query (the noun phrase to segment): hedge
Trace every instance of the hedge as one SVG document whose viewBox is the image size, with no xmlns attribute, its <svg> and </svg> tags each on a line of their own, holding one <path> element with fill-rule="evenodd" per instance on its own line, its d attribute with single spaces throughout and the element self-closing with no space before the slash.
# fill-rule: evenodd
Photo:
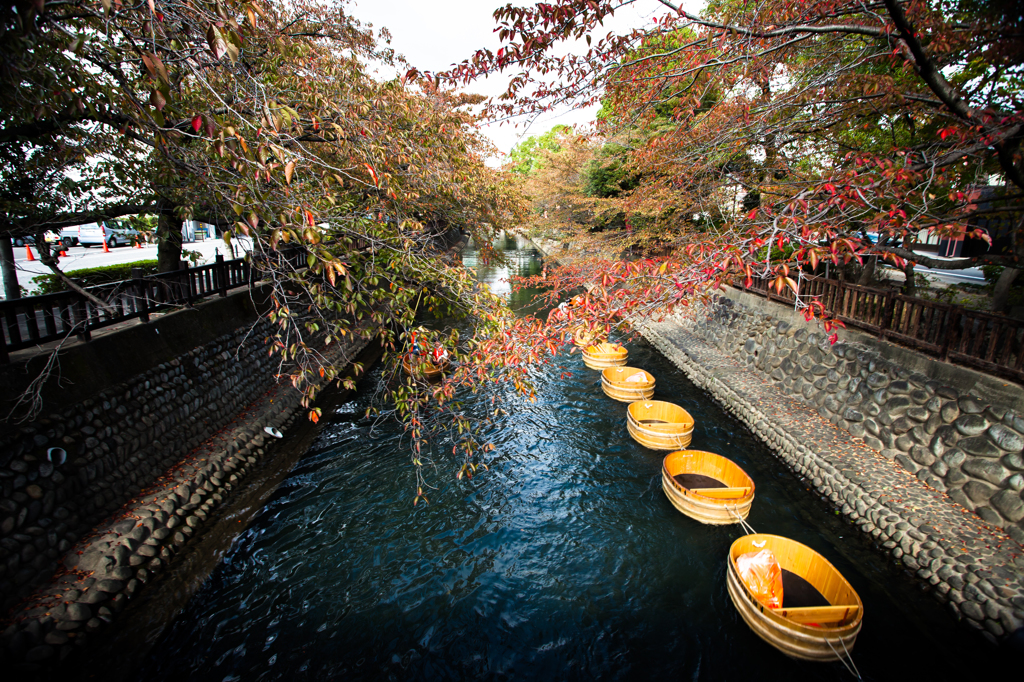
<svg viewBox="0 0 1024 682">
<path fill-rule="evenodd" d="M 77 283 L 85 287 L 109 283 L 131 279 L 131 269 L 140 267 L 145 275 L 155 274 L 158 270 L 158 263 L 156 259 L 120 264 L 75 270 L 66 274 Z M 34 282 L 38 294 L 56 293 L 68 290 L 64 282 L 54 274 L 45 274 L 35 278 Z"/>
</svg>

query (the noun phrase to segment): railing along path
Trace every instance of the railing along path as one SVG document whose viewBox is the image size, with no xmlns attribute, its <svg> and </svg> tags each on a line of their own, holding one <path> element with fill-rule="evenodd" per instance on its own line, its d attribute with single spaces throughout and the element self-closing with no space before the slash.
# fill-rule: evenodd
<svg viewBox="0 0 1024 682">
<path fill-rule="evenodd" d="M 88 291 L 108 305 L 111 310 L 101 307 L 75 291 L 69 291 L 11 300 L 0 301 L 0 363 L 8 362 L 10 352 L 66 338 L 73 334 L 83 341 L 89 341 L 92 331 L 136 318 L 148 323 L 150 313 L 175 306 L 188 305 L 199 299 L 216 294 L 226 296 L 228 291 L 254 283 L 256 271 L 245 258 L 226 260 L 219 254 L 214 263 L 197 267 L 184 266 L 179 270 L 147 276 L 136 276 L 129 280 L 90 287 Z M 282 261 L 295 267 L 305 267 L 305 252 L 299 249 L 277 255 Z"/>
<path fill-rule="evenodd" d="M 889 289 L 877 289 L 819 277 L 801 277 L 798 287 L 800 301 L 806 303 L 817 298 L 833 316 L 849 326 L 875 334 L 880 339 L 891 340 L 939 358 L 1019 381 L 1024 381 L 1024 321 L 905 295 Z M 797 296 L 788 287 L 779 295 L 769 285 L 769 280 L 756 279 L 748 289 L 741 280 L 737 287 L 792 306 Z"/>
</svg>

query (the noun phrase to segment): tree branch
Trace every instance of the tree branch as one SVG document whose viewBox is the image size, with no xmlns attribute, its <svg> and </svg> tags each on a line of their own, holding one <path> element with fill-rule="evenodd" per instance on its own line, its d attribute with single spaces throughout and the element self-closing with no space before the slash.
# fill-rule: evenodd
<svg viewBox="0 0 1024 682">
<path fill-rule="evenodd" d="M 102 210 L 59 215 L 29 223 L 22 223 L 17 220 L 12 220 L 8 223 L 11 227 L 0 232 L 6 232 L 11 236 L 20 236 L 28 234 L 34 234 L 39 231 L 45 232 L 58 230 L 66 227 L 107 220 L 127 215 L 134 215 L 150 213 L 155 213 L 159 210 L 155 204 L 121 204 L 108 207 Z"/>
<path fill-rule="evenodd" d="M 980 264 L 988 263 L 1014 267 L 1017 262 L 1016 258 L 1012 256 L 1001 256 L 985 254 L 980 256 L 955 260 L 943 260 L 929 257 L 909 250 L 903 247 L 876 245 L 870 251 L 889 253 L 932 269 L 949 270 L 959 270 L 976 267 Z"/>
<path fill-rule="evenodd" d="M 696 24 L 710 28 L 735 32 L 735 33 L 752 37 L 763 38 L 775 37 L 795 33 L 811 33 L 818 34 L 837 33 L 863 35 L 871 37 L 883 37 L 889 34 L 887 30 L 854 24 L 834 24 L 821 26 L 805 25 L 790 26 L 767 31 L 757 31 L 744 27 L 710 21 L 689 13 L 667 0 L 657 0 L 662 4 L 676 12 L 680 16 Z"/>
<path fill-rule="evenodd" d="M 914 30 L 897 0 L 883 0 L 887 10 L 902 38 L 908 47 L 915 60 L 915 69 L 927 85 L 952 112 L 967 122 L 976 123 L 973 111 L 939 71 L 916 37 Z"/>
<path fill-rule="evenodd" d="M 58 260 L 53 256 L 48 244 L 45 240 L 45 232 L 38 232 L 36 236 L 36 242 L 40 255 L 41 262 L 46 266 L 71 289 L 89 300 L 113 317 L 117 316 L 118 312 L 106 302 L 96 296 L 75 282 L 58 268 Z"/>
</svg>

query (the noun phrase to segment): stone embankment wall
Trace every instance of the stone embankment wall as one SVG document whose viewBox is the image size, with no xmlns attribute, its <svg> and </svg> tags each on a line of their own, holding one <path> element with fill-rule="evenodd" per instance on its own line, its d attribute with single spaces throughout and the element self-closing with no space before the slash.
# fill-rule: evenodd
<svg viewBox="0 0 1024 682">
<path fill-rule="evenodd" d="M 29 673 L 62 660 L 112 620 L 132 596 L 184 546 L 225 496 L 266 452 L 264 427 L 285 428 L 305 410 L 299 407 L 300 392 L 276 378 L 278 357 L 268 355 L 264 341 L 271 331 L 270 321 L 260 316 L 249 291 L 206 305 L 202 311 L 184 311 L 104 339 L 113 376 L 122 377 L 137 368 L 163 360 L 76 403 L 48 406 L 59 411 L 20 427 L 7 428 L 0 437 L 0 587 L 8 623 L 0 638 L 0 661 Z M 104 371 L 81 361 L 72 348 L 65 358 L 69 375 L 78 381 L 73 396 L 88 394 L 88 381 L 101 381 Z M 174 355 L 174 343 L 134 348 L 141 335 L 188 338 L 190 330 L 198 344 Z M 328 360 L 343 363 L 360 352 L 367 342 L 355 340 L 333 345 L 324 352 Z M 53 447 L 66 451 L 66 461 L 48 454 Z M 86 343 L 79 354 L 96 354 L 96 348 Z M 196 314 L 213 324 L 194 324 Z"/>
<path fill-rule="evenodd" d="M 1005 529 L 1014 540 L 1024 545 L 1024 415 L 970 389 L 972 382 L 963 381 L 958 388 L 884 359 L 870 349 L 844 343 L 830 344 L 825 336 L 747 309 L 728 298 L 720 298 L 708 317 L 696 325 L 710 342 L 766 374 L 782 391 L 815 407 L 820 415 L 913 474 L 932 488 L 942 491 L 988 523 Z"/>
<path fill-rule="evenodd" d="M 264 319 L 251 328 L 241 328 L 157 366 L 123 384 L 111 387 L 63 412 L 7 432 L 0 441 L 3 462 L 0 534 L 0 587 L 4 611 L 53 574 L 59 560 L 83 534 L 119 508 L 199 444 L 267 389 L 274 362 L 262 346 L 270 323 Z M 67 458 L 63 464 L 48 459 L 49 448 L 63 448 Z"/>
<path fill-rule="evenodd" d="M 926 584 L 938 600 L 992 642 L 1024 632 L 1024 528 L 1021 509 L 1021 449 L 1024 444 L 1021 390 L 996 379 L 934 361 L 854 332 L 844 333 L 844 342 L 831 345 L 825 335 L 790 310 L 734 290 L 691 315 L 642 326 L 643 334 L 694 381 L 768 444 L 773 451 L 849 519 Z"/>
</svg>

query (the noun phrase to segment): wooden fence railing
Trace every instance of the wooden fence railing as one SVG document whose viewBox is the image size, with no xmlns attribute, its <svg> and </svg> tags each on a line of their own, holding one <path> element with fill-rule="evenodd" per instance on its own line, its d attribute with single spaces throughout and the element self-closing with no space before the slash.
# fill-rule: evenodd
<svg viewBox="0 0 1024 682">
<path fill-rule="evenodd" d="M 806 303 L 817 298 L 832 315 L 849 326 L 875 334 L 878 338 L 891 340 L 939 358 L 1019 381 L 1024 381 L 1024 321 L 977 311 L 966 310 L 962 307 L 904 295 L 892 290 L 871 288 L 818 277 L 802 277 L 799 283 L 799 298 Z M 787 287 L 781 295 L 770 288 L 768 280 L 755 279 L 753 285 L 747 289 L 740 280 L 737 287 L 791 306 L 796 302 L 794 292 Z"/>
<path fill-rule="evenodd" d="M 77 292 L 69 291 L 25 298 L 0 301 L 0 363 L 9 362 L 9 352 L 65 338 L 72 334 L 84 341 L 90 340 L 91 331 L 136 318 L 148 322 L 150 313 L 173 306 L 190 304 L 196 300 L 216 294 L 226 296 L 229 290 L 250 285 L 255 280 L 255 272 L 246 259 L 225 260 L 218 255 L 214 263 L 192 268 L 186 266 L 178 270 L 87 288 L 96 297 L 106 302 L 112 310 L 102 308 Z M 297 249 L 289 252 L 279 252 L 278 257 L 294 268 L 305 267 L 305 250 Z"/>
</svg>

